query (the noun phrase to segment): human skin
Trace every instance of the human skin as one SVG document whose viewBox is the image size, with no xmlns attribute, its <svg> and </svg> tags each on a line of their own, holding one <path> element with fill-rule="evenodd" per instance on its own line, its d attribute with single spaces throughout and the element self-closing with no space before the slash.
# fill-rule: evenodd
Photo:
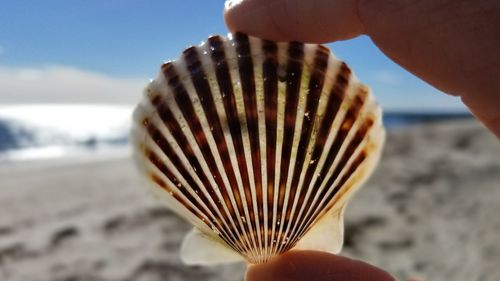
<svg viewBox="0 0 500 281">
<path fill-rule="evenodd" d="M 396 280 L 384 271 L 363 262 L 322 252 L 312 251 L 291 251 L 274 258 L 270 262 L 260 265 L 253 265 L 249 266 L 246 276 L 246 281 L 394 281 Z"/>
<path fill-rule="evenodd" d="M 349 39 L 363 34 L 368 35 L 379 48 L 391 59 L 406 69 L 438 89 L 450 95 L 459 96 L 472 113 L 500 138 L 500 1 L 495 0 L 309 0 L 247 0 L 226 2 L 225 21 L 230 31 L 239 31 L 260 37 L 280 41 L 298 40 L 303 42 L 322 43 Z"/>
</svg>

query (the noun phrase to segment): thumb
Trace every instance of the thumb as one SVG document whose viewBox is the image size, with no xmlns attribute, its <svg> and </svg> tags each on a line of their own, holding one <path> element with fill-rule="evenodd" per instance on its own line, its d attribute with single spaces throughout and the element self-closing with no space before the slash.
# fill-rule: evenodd
<svg viewBox="0 0 500 281">
<path fill-rule="evenodd" d="M 292 251 L 279 256 L 264 264 L 249 266 L 246 275 L 246 281 L 354 281 L 396 281 L 389 274 L 382 270 L 363 262 L 322 252 L 312 251 Z"/>
<path fill-rule="evenodd" d="M 363 27 L 357 15 L 356 1 L 348 0 L 327 1 L 323 0 L 254 0 L 250 1 L 230 0 L 225 3 L 225 22 L 231 31 L 238 31 L 264 38 L 280 41 L 289 41 L 293 40 L 322 43 L 353 38 L 363 33 Z"/>
</svg>

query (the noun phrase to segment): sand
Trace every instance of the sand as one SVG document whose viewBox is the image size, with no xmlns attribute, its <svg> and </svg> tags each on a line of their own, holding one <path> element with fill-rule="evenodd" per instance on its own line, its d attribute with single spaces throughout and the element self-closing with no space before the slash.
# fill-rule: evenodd
<svg viewBox="0 0 500 281">
<path fill-rule="evenodd" d="M 170 280 L 174 281 L 209 280 L 242 280 L 245 265 L 241 264 L 213 267 L 189 267 L 182 264 L 178 256 L 180 241 L 190 227 L 153 199 L 141 187 L 141 183 L 129 158 L 123 158 L 71 161 L 41 161 L 11 165 L 0 165 L 0 281 L 91 281 L 104 280 L 123 281 Z M 417 276 L 425 280 L 484 281 L 500 280 L 500 174 L 500 141 L 475 121 L 470 120 L 390 130 L 381 164 L 370 181 L 355 197 L 348 208 L 346 216 L 346 243 L 343 254 L 383 267 L 399 279 Z"/>
</svg>

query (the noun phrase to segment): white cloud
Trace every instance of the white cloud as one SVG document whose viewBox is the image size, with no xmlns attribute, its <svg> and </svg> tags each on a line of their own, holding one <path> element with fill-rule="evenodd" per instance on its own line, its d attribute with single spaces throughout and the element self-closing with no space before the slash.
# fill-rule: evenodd
<svg viewBox="0 0 500 281">
<path fill-rule="evenodd" d="M 138 102 L 142 94 L 142 91 L 148 81 L 146 78 L 134 78 L 130 79 L 113 77 L 102 74 L 64 66 L 56 66 L 32 68 L 4 67 L 0 66 L 0 104 L 57 103 L 101 103 L 124 104 L 134 104 Z"/>
<path fill-rule="evenodd" d="M 401 82 L 401 77 L 400 77 L 395 73 L 387 71 L 377 71 L 374 75 L 374 77 L 373 77 L 375 81 L 389 85 L 399 85 Z"/>
<path fill-rule="evenodd" d="M 382 70 L 377 72 L 376 72 L 373 77 L 373 81 L 374 80 L 377 82 L 393 86 L 395 85 L 399 85 L 401 82 L 401 77 L 400 77 L 395 73 L 387 71 Z"/>
</svg>

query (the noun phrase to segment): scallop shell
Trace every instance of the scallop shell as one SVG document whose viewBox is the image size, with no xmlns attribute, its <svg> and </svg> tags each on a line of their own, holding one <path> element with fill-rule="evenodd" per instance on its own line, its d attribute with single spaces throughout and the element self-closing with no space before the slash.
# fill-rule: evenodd
<svg viewBox="0 0 500 281">
<path fill-rule="evenodd" d="M 275 256 L 292 249 L 310 249 L 336 253 L 340 251 L 343 239 L 343 211 L 349 197 L 371 174 L 379 158 L 385 135 L 381 120 L 381 111 L 367 87 L 359 83 L 346 64 L 337 60 L 326 46 L 293 42 L 273 42 L 237 33 L 228 39 L 218 36 L 212 36 L 199 46 L 187 48 L 178 60 L 164 63 L 157 78 L 146 87 L 143 99 L 135 110 L 132 137 L 137 165 L 155 194 L 173 210 L 196 227 L 186 237 L 181 247 L 181 257 L 187 264 L 211 264 L 242 260 L 252 263 L 263 263 Z"/>
</svg>

